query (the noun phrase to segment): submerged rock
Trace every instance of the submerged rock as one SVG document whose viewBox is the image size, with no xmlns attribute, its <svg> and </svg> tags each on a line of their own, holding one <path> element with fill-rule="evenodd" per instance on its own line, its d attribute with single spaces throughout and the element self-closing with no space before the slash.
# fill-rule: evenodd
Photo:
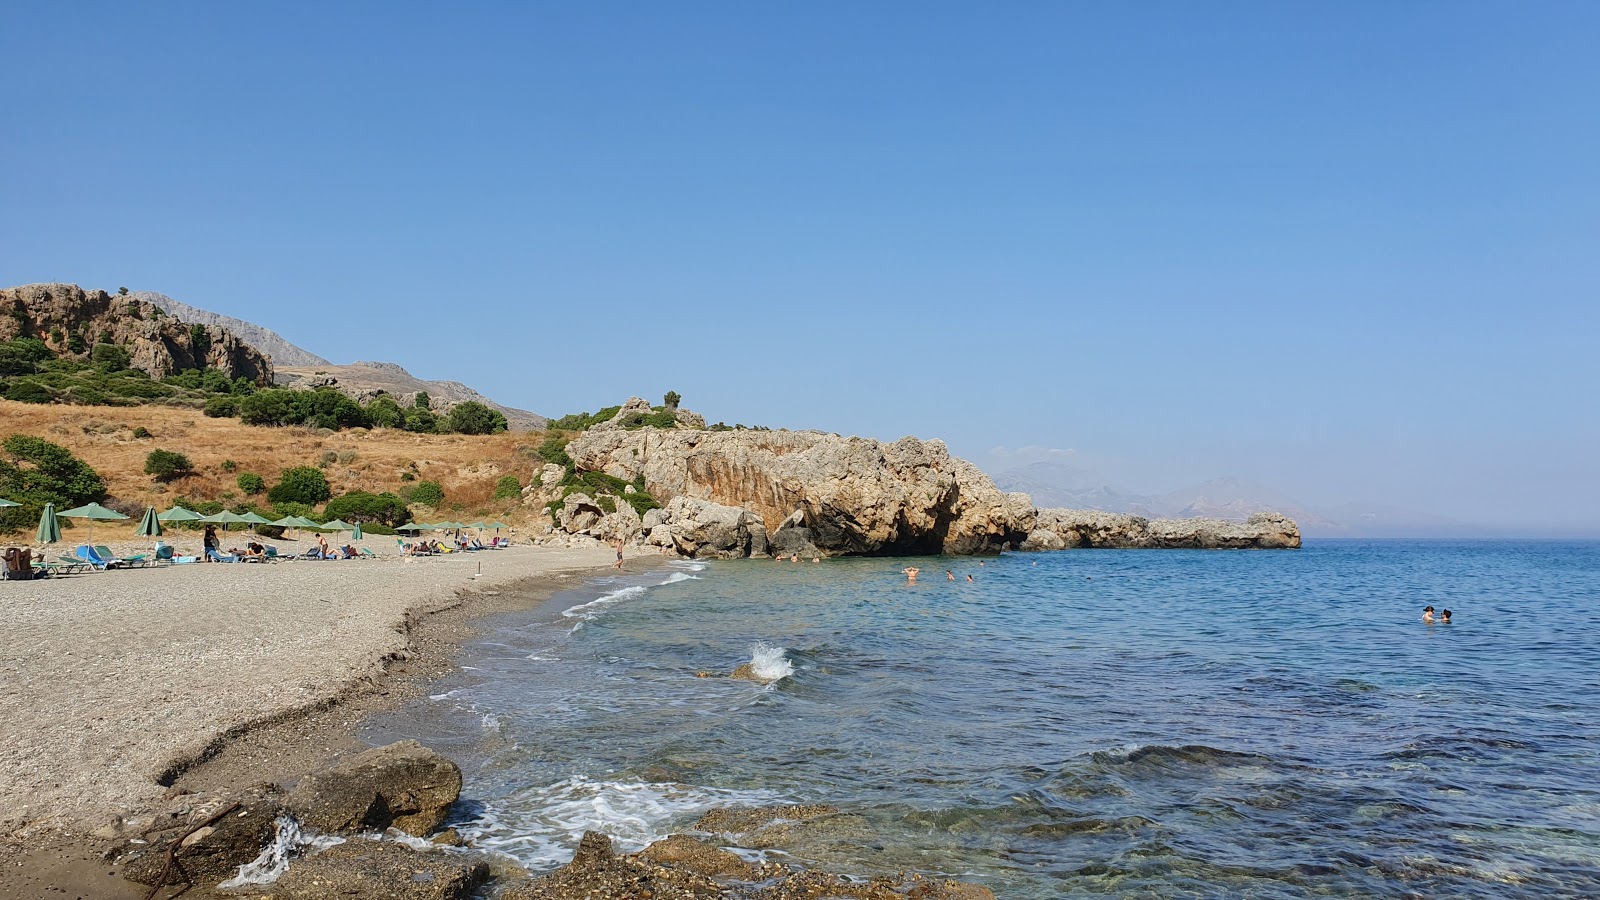
<svg viewBox="0 0 1600 900">
<path fill-rule="evenodd" d="M 451 805 L 458 799 L 462 785 L 461 771 L 453 762 L 413 740 L 365 751 L 327 770 L 306 776 L 290 793 L 286 806 L 304 824 L 326 832 L 349 833 L 393 827 L 416 836 L 427 836 L 442 824 Z"/>
<path fill-rule="evenodd" d="M 489 866 L 482 860 L 440 852 L 421 852 L 395 842 L 353 839 L 303 860 L 295 861 L 273 887 L 273 897 L 282 900 L 456 900 L 468 900 L 489 875 Z"/>
</svg>

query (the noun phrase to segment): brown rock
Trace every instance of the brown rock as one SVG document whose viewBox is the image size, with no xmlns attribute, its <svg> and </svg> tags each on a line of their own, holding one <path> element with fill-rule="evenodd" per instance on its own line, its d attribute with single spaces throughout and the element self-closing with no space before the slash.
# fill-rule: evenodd
<svg viewBox="0 0 1600 900">
<path fill-rule="evenodd" d="M 612 850 L 610 838 L 602 834 L 587 832 L 572 862 L 551 874 L 509 887 L 499 895 L 499 900 L 684 900 L 711 900 L 724 896 L 722 888 L 708 876 L 689 870 L 658 865 L 636 856 L 616 856 Z"/>
<path fill-rule="evenodd" d="M 141 884 L 196 884 L 213 885 L 236 875 L 239 867 L 253 861 L 276 836 L 275 821 L 282 811 L 281 798 L 274 793 L 256 792 L 238 801 L 239 807 L 211 824 L 189 831 L 233 803 L 215 803 L 196 809 L 149 836 L 144 844 L 131 844 L 124 848 L 123 877 Z M 179 842 L 170 868 L 167 863 L 168 850 L 175 842 Z"/>
<path fill-rule="evenodd" d="M 710 876 L 723 875 L 748 880 L 753 874 L 753 868 L 737 855 L 686 835 L 673 835 L 650 845 L 636 855 L 639 859 Z"/>
<path fill-rule="evenodd" d="M 290 793 L 286 805 L 303 824 L 328 832 L 349 833 L 371 829 L 380 831 L 391 826 L 416 836 L 426 836 L 443 824 L 451 805 L 458 799 L 462 784 L 461 772 L 453 762 L 413 741 L 404 741 L 360 753 L 332 768 L 306 776 Z"/>
<path fill-rule="evenodd" d="M 306 859 L 294 862 L 274 886 L 273 897 L 282 900 L 467 900 L 488 877 L 489 867 L 484 861 L 442 852 L 420 852 L 394 842 L 353 839 Z"/>
</svg>

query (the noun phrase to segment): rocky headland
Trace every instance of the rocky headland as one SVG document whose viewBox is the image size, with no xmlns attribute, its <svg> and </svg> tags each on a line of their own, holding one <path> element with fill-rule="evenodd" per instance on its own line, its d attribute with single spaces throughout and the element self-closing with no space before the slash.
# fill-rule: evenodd
<svg viewBox="0 0 1600 900">
<path fill-rule="evenodd" d="M 525 494 L 526 501 L 551 507 L 554 533 L 646 543 L 687 556 L 725 558 L 760 556 L 982 554 L 1002 551 L 1095 548 L 1287 549 L 1301 546 L 1298 526 L 1280 514 L 1261 510 L 1242 522 L 1222 519 L 1155 519 L 1095 511 L 1036 508 L 1026 493 L 1004 493 L 975 465 L 951 455 L 943 442 L 906 437 L 891 443 L 814 431 L 708 430 L 700 416 L 679 410 L 675 427 L 627 426 L 652 412 L 648 402 L 633 397 L 614 418 L 582 432 L 564 447 L 575 473 L 600 473 L 624 485 L 618 498 L 593 490 L 575 490 L 562 467 L 549 464 Z M 649 495 L 663 506 L 639 512 L 626 498 L 636 490 Z"/>
</svg>

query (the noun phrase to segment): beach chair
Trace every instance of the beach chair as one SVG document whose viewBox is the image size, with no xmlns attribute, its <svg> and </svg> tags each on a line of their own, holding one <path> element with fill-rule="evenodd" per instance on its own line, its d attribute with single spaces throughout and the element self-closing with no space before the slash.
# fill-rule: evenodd
<svg viewBox="0 0 1600 900">
<path fill-rule="evenodd" d="M 53 563 L 39 559 L 35 561 L 35 565 L 44 568 L 54 574 L 76 574 L 93 570 L 93 566 L 77 558 L 64 555 L 58 555 L 58 561 Z"/>
<path fill-rule="evenodd" d="M 369 549 L 362 547 L 364 548 L 360 548 L 360 557 L 366 559 L 375 559 L 382 558 L 377 554 L 376 554 Z"/>
<path fill-rule="evenodd" d="M 172 545 L 163 544 L 158 544 L 155 550 L 155 554 L 153 562 L 158 565 L 163 564 L 173 564 L 175 555 Z"/>
<path fill-rule="evenodd" d="M 119 565 L 130 568 L 144 567 L 153 563 L 148 554 L 139 554 L 128 557 L 117 557 L 106 545 L 95 545 L 93 549 L 100 558 L 107 561 L 108 565 Z"/>
<path fill-rule="evenodd" d="M 94 549 L 86 545 L 80 545 L 74 550 L 76 560 L 96 570 L 104 571 L 112 564 L 98 556 Z M 69 557 L 62 556 L 63 561 Z"/>
<path fill-rule="evenodd" d="M 240 561 L 237 556 L 220 554 L 215 548 L 206 548 L 206 558 L 212 562 L 225 563 L 234 563 Z"/>
</svg>

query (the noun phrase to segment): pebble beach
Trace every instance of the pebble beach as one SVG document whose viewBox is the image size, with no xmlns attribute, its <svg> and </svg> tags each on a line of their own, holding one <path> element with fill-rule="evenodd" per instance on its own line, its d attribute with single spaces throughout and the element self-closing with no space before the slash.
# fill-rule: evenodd
<svg viewBox="0 0 1600 900">
<path fill-rule="evenodd" d="M 259 564 L 195 564 L 108 571 L 0 584 L 6 623 L 0 663 L 0 834 L 47 829 L 89 832 L 161 801 L 169 775 L 213 753 L 234 736 L 363 691 L 376 684 L 388 665 L 409 655 L 408 621 L 416 615 L 453 607 L 529 579 L 567 575 L 575 579 L 614 560 L 609 548 L 516 546 L 502 550 L 419 558 L 397 557 L 392 538 L 370 542 L 381 558 L 343 561 L 282 561 Z"/>
</svg>

